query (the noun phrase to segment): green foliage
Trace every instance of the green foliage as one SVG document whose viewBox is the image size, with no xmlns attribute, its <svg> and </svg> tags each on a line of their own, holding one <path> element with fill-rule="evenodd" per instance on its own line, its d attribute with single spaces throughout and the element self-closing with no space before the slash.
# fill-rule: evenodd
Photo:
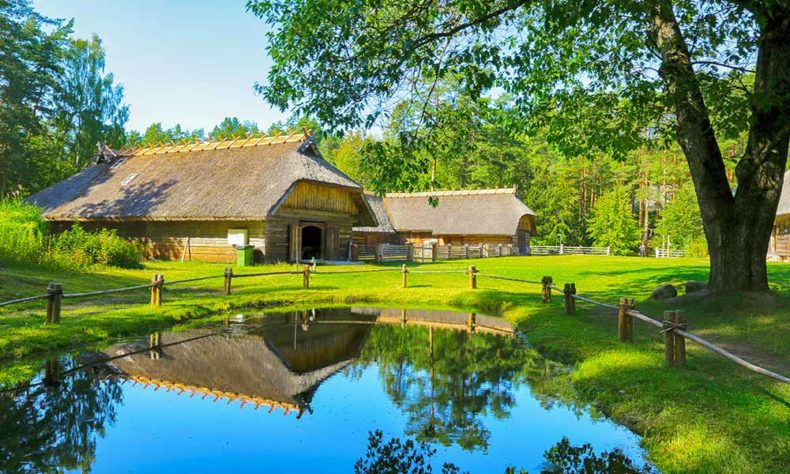
<svg viewBox="0 0 790 474">
<path fill-rule="evenodd" d="M 618 449 L 597 455 L 590 444 L 586 444 L 579 446 L 572 446 L 568 438 L 564 438 L 543 455 L 550 466 L 541 471 L 546 474 L 582 474 L 605 473 L 632 474 L 645 474 L 655 472 L 647 465 L 640 468 L 634 465 L 633 461 Z"/>
<path fill-rule="evenodd" d="M 252 121 L 241 121 L 235 117 L 226 117 L 221 123 L 215 126 L 209 134 L 209 138 L 213 140 L 227 140 L 241 138 L 247 135 L 254 135 L 260 133 L 256 123 Z"/>
<path fill-rule="evenodd" d="M 623 187 L 619 187 L 605 193 L 599 200 L 590 219 L 588 231 L 596 246 L 610 247 L 612 255 L 627 255 L 632 253 L 639 244 L 640 240 L 640 232 L 631 210 L 631 198 L 629 190 Z"/>
<path fill-rule="evenodd" d="M 701 214 L 694 191 L 687 187 L 681 191 L 677 192 L 661 213 L 661 217 L 656 226 L 656 235 L 662 239 L 666 239 L 672 248 L 687 249 L 695 243 L 699 244 L 699 240 L 704 237 Z M 696 250 L 697 256 L 700 251 Z"/>
<path fill-rule="evenodd" d="M 398 438 L 392 438 L 384 442 L 383 434 L 379 429 L 368 434 L 368 447 L 365 455 L 357 460 L 354 466 L 354 473 L 359 474 L 429 474 L 433 472 L 433 467 L 430 463 L 430 459 L 435 455 L 436 451 L 428 443 L 422 442 L 415 443 L 411 438 L 403 442 Z M 441 470 L 442 474 L 456 474 L 461 471 L 456 465 L 444 463 Z"/>
<path fill-rule="evenodd" d="M 45 252 L 45 236 L 47 229 L 47 223 L 42 219 L 41 211 L 38 207 L 29 205 L 18 199 L 10 199 L 4 200 L 0 199 L 0 262 L 36 262 L 40 261 Z"/>
<path fill-rule="evenodd" d="M 86 232 L 80 225 L 75 223 L 70 229 L 58 235 L 53 237 L 52 248 L 52 257 L 60 266 L 82 268 L 94 265 L 103 265 L 124 268 L 141 268 L 140 262 L 142 258 L 141 252 L 137 245 L 119 237 L 115 230 L 103 229 L 94 233 Z"/>
</svg>

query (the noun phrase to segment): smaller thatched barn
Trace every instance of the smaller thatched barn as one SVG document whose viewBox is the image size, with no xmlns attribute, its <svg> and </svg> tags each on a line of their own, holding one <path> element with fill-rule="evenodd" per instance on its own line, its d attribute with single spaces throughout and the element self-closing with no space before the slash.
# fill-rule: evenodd
<svg viewBox="0 0 790 474">
<path fill-rule="evenodd" d="M 382 200 L 366 195 L 370 207 L 375 208 L 380 226 L 366 228 L 354 227 L 354 242 L 360 245 L 368 245 L 391 242 L 395 238 L 401 243 L 420 245 L 434 242 L 440 245 L 512 244 L 520 255 L 528 255 L 531 236 L 536 235 L 536 214 L 517 197 L 515 188 L 409 193 L 390 193 Z M 431 198 L 438 199 L 438 206 L 431 205 Z"/>
<path fill-rule="evenodd" d="M 778 208 L 773 232 L 769 249 L 769 253 L 785 261 L 790 260 L 790 171 L 785 173 L 783 188 Z"/>
<path fill-rule="evenodd" d="M 121 236 L 142 240 L 153 258 L 219 261 L 230 262 L 235 258 L 234 244 L 253 244 L 259 261 L 296 261 L 308 259 L 347 260 L 353 225 L 374 226 L 378 224 L 364 197 L 361 187 L 322 158 L 314 141 L 308 135 L 288 135 L 117 150 L 104 149 L 94 164 L 81 172 L 34 195 L 29 200 L 43 208 L 45 217 L 56 232 L 78 222 L 89 229 L 115 228 Z"/>
</svg>

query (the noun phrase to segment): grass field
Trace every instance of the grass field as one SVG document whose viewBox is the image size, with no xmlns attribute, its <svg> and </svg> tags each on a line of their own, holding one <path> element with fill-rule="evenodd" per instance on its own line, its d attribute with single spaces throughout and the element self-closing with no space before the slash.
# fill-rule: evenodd
<svg viewBox="0 0 790 474">
<path fill-rule="evenodd" d="M 0 372 L 0 383 L 9 384 L 23 380 L 36 371 L 47 352 L 83 345 L 102 344 L 115 337 L 133 335 L 191 320 L 256 306 L 374 303 L 384 306 L 455 307 L 502 316 L 519 325 L 533 345 L 547 356 L 570 364 L 574 393 L 556 394 L 561 400 L 581 406 L 591 405 L 644 436 L 643 443 L 652 462 L 664 472 L 783 472 L 790 463 L 790 387 L 747 371 L 693 344 L 688 345 L 689 368 L 674 371 L 663 367 L 662 336 L 654 329 L 635 321 L 635 343 L 617 343 L 616 316 L 579 301 L 576 316 L 565 316 L 559 296 L 551 305 L 540 304 L 539 286 L 478 277 L 478 290 L 469 289 L 466 274 L 410 274 L 408 289 L 401 289 L 398 271 L 340 275 L 331 273 L 352 269 L 376 270 L 387 267 L 367 265 L 363 267 L 324 266 L 312 277 L 310 290 L 301 289 L 301 274 L 234 279 L 232 296 L 222 296 L 222 278 L 165 288 L 165 304 L 160 309 L 147 306 L 148 290 L 112 295 L 101 300 L 67 300 L 61 325 L 44 325 L 44 302 L 38 301 L 14 308 L 0 308 L 0 356 L 6 365 Z M 693 331 L 761 365 L 784 374 L 790 373 L 790 265 L 772 264 L 769 269 L 776 297 L 737 296 L 700 302 L 675 302 L 671 307 L 645 300 L 656 285 L 707 279 L 707 262 L 687 259 L 644 259 L 621 257 L 566 257 L 506 258 L 410 265 L 411 270 L 463 269 L 474 263 L 480 272 L 536 280 L 551 274 L 556 284 L 575 282 L 579 293 L 613 304 L 621 296 L 634 297 L 640 310 L 659 319 L 663 309 L 684 309 Z M 152 261 L 144 270 L 99 269 L 84 273 L 57 273 L 30 267 L 0 269 L 0 301 L 42 293 L 48 281 L 62 281 L 67 293 L 97 290 L 148 283 L 153 273 L 163 273 L 167 280 L 222 274 L 225 265 Z M 297 269 L 282 265 L 233 270 L 238 273 Z"/>
</svg>

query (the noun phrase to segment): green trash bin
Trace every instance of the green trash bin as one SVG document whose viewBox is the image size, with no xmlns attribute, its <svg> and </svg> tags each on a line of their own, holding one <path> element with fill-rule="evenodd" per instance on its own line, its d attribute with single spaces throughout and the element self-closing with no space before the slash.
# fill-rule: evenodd
<svg viewBox="0 0 790 474">
<path fill-rule="evenodd" d="M 254 259 L 254 246 L 250 245 L 236 245 L 237 261 L 237 266 L 241 267 L 248 266 L 252 266 Z"/>
</svg>

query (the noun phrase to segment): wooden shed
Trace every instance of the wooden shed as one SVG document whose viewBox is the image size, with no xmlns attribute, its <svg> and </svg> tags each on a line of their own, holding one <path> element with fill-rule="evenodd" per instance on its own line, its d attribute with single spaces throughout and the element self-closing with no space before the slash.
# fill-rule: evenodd
<svg viewBox="0 0 790 474">
<path fill-rule="evenodd" d="M 784 175 L 784 181 L 773 232 L 770 243 L 769 249 L 769 253 L 784 261 L 790 260 L 790 170 Z"/>
<path fill-rule="evenodd" d="M 322 158 L 314 141 L 306 135 L 290 135 L 115 150 L 104 148 L 94 164 L 76 175 L 34 195 L 29 200 L 43 208 L 45 217 L 56 232 L 79 221 L 87 229 L 114 228 L 124 237 L 141 239 L 153 258 L 216 261 L 232 261 L 235 257 L 234 244 L 249 244 L 255 247 L 257 261 L 296 261 L 308 259 L 343 260 L 348 258 L 352 226 L 377 226 L 378 222 L 363 196 L 361 187 Z"/>
<path fill-rule="evenodd" d="M 376 211 L 380 226 L 368 228 L 354 228 L 354 241 L 361 245 L 388 243 L 393 239 L 390 228 L 400 242 L 421 245 L 434 242 L 440 245 L 489 244 L 512 244 L 520 255 L 528 255 L 531 236 L 536 235 L 536 214 L 517 197 L 515 188 L 387 194 L 381 202 L 381 210 Z M 366 196 L 371 207 L 375 209 L 378 205 L 373 197 Z M 431 205 L 431 197 L 439 201 L 436 206 Z"/>
</svg>

